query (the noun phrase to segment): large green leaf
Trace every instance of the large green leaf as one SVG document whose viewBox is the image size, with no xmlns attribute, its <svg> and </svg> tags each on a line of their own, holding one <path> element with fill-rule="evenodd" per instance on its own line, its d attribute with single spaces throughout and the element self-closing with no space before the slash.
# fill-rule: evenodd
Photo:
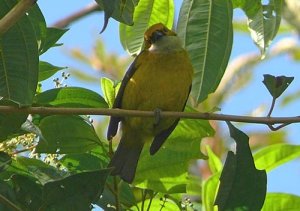
<svg viewBox="0 0 300 211">
<path fill-rule="evenodd" d="M 103 190 L 105 183 L 106 179 L 110 172 L 110 169 L 103 169 L 101 170 L 84 172 L 69 176 L 63 179 L 47 183 L 43 189 L 43 193 L 44 207 L 47 207 L 47 210 L 90 210 L 91 203 L 96 201 L 100 196 Z"/>
<path fill-rule="evenodd" d="M 153 200 L 148 199 L 143 202 L 138 203 L 136 206 L 130 208 L 130 210 L 137 211 L 142 210 L 146 210 L 146 209 L 148 206 L 152 209 L 150 210 L 155 210 L 172 211 L 178 211 L 182 210 L 176 205 L 176 203 L 169 199 L 158 198 L 154 198 Z M 149 204 L 150 202 L 150 206 Z"/>
<path fill-rule="evenodd" d="M 236 154 L 230 151 L 229 151 L 221 174 L 220 181 L 220 185 L 217 196 L 215 202 L 219 210 L 260 210 L 262 207 L 265 199 L 266 193 L 267 178 L 265 170 L 257 170 L 255 166 L 249 144 L 249 139 L 247 135 L 233 126 L 230 122 L 227 122 L 230 132 L 230 136 L 235 140 L 236 144 Z"/>
<path fill-rule="evenodd" d="M 188 176 L 187 172 L 190 161 L 194 159 L 202 159 L 206 157 L 200 152 L 200 143 L 202 138 L 213 135 L 214 131 L 213 130 L 207 121 L 181 120 L 179 124 L 163 146 L 154 156 L 150 156 L 148 146 L 145 146 L 140 159 L 139 162 L 134 183 L 138 186 L 144 188 L 151 189 L 155 191 L 172 193 L 185 192 L 185 187 L 188 182 Z"/>
<path fill-rule="evenodd" d="M 202 195 L 203 205 L 202 203 L 203 210 L 214 210 L 214 207 L 216 207 L 214 204 L 215 199 L 217 194 L 217 191 L 219 183 L 220 173 L 217 173 L 208 178 L 207 180 L 203 182 L 202 189 Z"/>
<path fill-rule="evenodd" d="M 37 40 L 34 28 L 29 18 L 25 15 L 12 27 L 8 30 L 5 34 L 1 35 L 0 42 L 0 96 L 6 99 L 11 100 L 22 106 L 26 106 L 31 105 L 34 94 L 36 90 L 38 75 L 38 49 Z M 18 1 L 14 0 L 0 0 L 0 18 L 4 16 Z"/>
<path fill-rule="evenodd" d="M 278 144 L 270 146 L 269 146 L 262 149 L 255 153 L 253 157 L 254 157 L 256 167 L 259 169 L 264 169 L 268 172 L 281 165 L 296 158 L 300 157 L 300 146 L 296 145 L 282 144 Z"/>
<path fill-rule="evenodd" d="M 217 0 L 184 0 L 180 10 L 180 12 L 177 29 L 178 35 L 182 40 L 184 45 L 188 52 L 195 71 L 191 95 L 195 98 L 196 102 L 200 103 L 207 98 L 208 94 L 213 93 L 219 84 L 227 66 L 231 51 L 233 38 L 232 15 L 232 8 L 231 1 Z"/>
<path fill-rule="evenodd" d="M 258 7 L 255 14 L 253 11 L 249 17 L 249 13 L 248 15 L 248 27 L 250 31 L 252 39 L 259 48 L 263 58 L 264 56 L 267 48 L 276 35 L 278 31 L 280 24 L 281 20 L 281 16 L 282 0 L 270 0 L 268 5 L 260 5 L 259 9 Z"/>
<path fill-rule="evenodd" d="M 35 97 L 35 103 L 38 105 L 43 105 L 64 107 L 77 107 L 100 108 L 107 108 L 108 106 L 106 102 L 101 95 L 91 90 L 79 87 L 64 87 L 62 88 L 57 88 L 48 90 L 39 94 Z"/>
<path fill-rule="evenodd" d="M 39 125 L 43 136 L 46 141 L 40 141 L 37 146 L 36 152 L 41 153 L 57 153 L 61 154 L 76 153 L 83 153 L 100 145 L 100 141 L 92 125 L 79 116 L 66 116 L 54 115 L 43 118 Z"/>
<path fill-rule="evenodd" d="M 295 195 L 283 193 L 268 193 L 263 207 L 262 206 L 262 211 L 269 211 L 274 210 L 274 211 L 278 210 L 279 211 L 284 210 L 295 211 L 299 210 L 300 204 L 300 197 Z"/>
<path fill-rule="evenodd" d="M 120 38 L 123 48 L 127 51 L 132 55 L 135 55 L 139 53 L 142 47 L 144 39 L 144 33 L 148 27 L 156 23 L 161 23 L 165 24 L 168 28 L 172 29 L 174 18 L 174 4 L 173 0 L 140 0 L 138 5 L 135 9 L 133 18 L 134 24 L 133 26 L 128 26 L 121 23 L 119 31 L 120 33 Z"/>
</svg>

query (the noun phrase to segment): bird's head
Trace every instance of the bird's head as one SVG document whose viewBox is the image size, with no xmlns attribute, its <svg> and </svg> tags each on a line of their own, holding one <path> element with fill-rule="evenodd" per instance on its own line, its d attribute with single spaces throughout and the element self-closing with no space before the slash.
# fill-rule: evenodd
<svg viewBox="0 0 300 211">
<path fill-rule="evenodd" d="M 164 37 L 170 36 L 171 37 L 177 36 L 175 35 L 177 34 L 166 27 L 166 26 L 161 23 L 157 23 L 148 28 L 146 32 L 144 33 L 144 37 L 145 49 L 149 49 L 152 45 L 154 45 Z"/>
</svg>

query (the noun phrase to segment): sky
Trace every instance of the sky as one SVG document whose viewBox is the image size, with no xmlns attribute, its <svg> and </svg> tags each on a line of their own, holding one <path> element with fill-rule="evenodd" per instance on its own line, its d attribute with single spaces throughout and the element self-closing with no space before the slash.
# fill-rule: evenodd
<svg viewBox="0 0 300 211">
<path fill-rule="evenodd" d="M 99 35 L 103 22 L 103 14 L 96 13 L 86 17 L 71 25 L 69 31 L 59 40 L 65 44 L 61 47 L 51 49 L 40 58 L 46 61 L 58 66 L 78 67 L 78 70 L 82 68 L 99 78 L 100 81 L 100 76 L 90 69 L 68 56 L 67 51 L 72 48 L 78 48 L 89 54 L 92 50 L 95 39 L 102 39 L 106 45 L 109 52 L 114 52 L 125 55 L 126 53 L 120 45 L 118 31 L 118 23 L 111 19 L 105 32 Z M 222 113 L 231 114 L 248 114 L 256 108 L 262 105 L 269 106 L 271 102 L 271 97 L 262 82 L 264 74 L 296 76 L 293 82 L 286 92 L 287 94 L 299 89 L 300 79 L 300 63 L 295 63 L 288 55 L 283 55 L 261 64 L 253 70 L 255 73 L 251 85 L 247 87 L 231 98 L 222 105 Z M 300 170 L 299 159 L 288 163 L 274 170 L 268 174 L 268 192 L 285 192 L 300 195 L 300 184 L 298 181 L 300 174 Z M 49 27 L 57 21 L 92 2 L 91 0 L 82 0 L 78 1 L 70 0 L 53 0 L 49 1 L 41 0 L 38 3 L 42 11 Z M 250 52 L 259 53 L 259 51 L 250 38 L 249 34 L 243 33 L 234 33 L 234 41 L 231 59 L 235 58 L 239 55 Z M 274 115 L 287 116 L 297 116 L 300 101 L 293 104 L 284 108 L 277 106 L 274 111 Z M 290 142 L 296 145 L 300 143 L 298 136 L 299 132 L 299 124 L 293 124 L 287 128 Z M 76 86 L 82 86 L 100 93 L 100 82 L 99 86 L 84 84 L 71 78 L 67 83 Z M 255 129 L 263 131 L 267 130 L 266 126 L 249 125 L 241 127 L 246 132 Z M 291 36 L 293 39 L 295 35 L 281 35 L 274 40 L 274 44 L 283 38 Z M 53 84 L 50 80 L 44 84 L 44 88 L 53 88 Z M 239 18 L 243 15 L 241 11 L 235 11 L 235 17 Z M 179 6 L 181 1 L 175 0 L 178 14 Z"/>
</svg>

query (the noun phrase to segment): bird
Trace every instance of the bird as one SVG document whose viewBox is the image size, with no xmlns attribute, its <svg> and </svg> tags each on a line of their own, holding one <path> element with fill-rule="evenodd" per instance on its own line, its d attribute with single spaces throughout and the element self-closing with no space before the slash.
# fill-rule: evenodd
<svg viewBox="0 0 300 211">
<path fill-rule="evenodd" d="M 144 34 L 144 48 L 136 57 L 128 69 L 122 81 L 112 108 L 147 111 L 156 111 L 158 118 L 126 117 L 117 117 L 111 116 L 107 132 L 107 139 L 110 140 L 118 133 L 119 122 L 121 125 L 122 135 L 118 146 L 112 157 L 108 166 L 113 169 L 111 175 L 119 175 L 121 179 L 128 183 L 132 183 L 134 179 L 140 155 L 144 145 L 148 141 L 150 141 L 150 155 L 154 155 L 160 148 L 178 124 L 180 118 L 160 118 L 159 111 L 183 111 L 185 107 L 192 86 L 193 68 L 191 61 L 187 52 L 184 48 L 180 39 L 175 32 L 169 29 L 163 23 L 156 23 L 148 28 Z"/>
</svg>

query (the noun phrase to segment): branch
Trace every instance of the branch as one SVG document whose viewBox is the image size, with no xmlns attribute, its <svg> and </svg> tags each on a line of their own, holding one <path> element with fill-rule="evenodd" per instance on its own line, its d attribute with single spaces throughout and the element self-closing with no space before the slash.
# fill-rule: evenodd
<svg viewBox="0 0 300 211">
<path fill-rule="evenodd" d="M 14 203 L 9 200 L 4 196 L 1 194 L 0 195 L 0 204 L 6 205 L 7 207 L 14 211 L 21 211 L 21 209 L 14 204 Z"/>
<path fill-rule="evenodd" d="M 4 34 L 7 30 L 15 24 L 26 12 L 28 10 L 32 7 L 32 5 L 36 3 L 37 0 L 21 0 L 1 19 L 0 20 L 0 35 Z"/>
<path fill-rule="evenodd" d="M 0 113 L 13 114 L 19 113 L 28 114 L 41 114 L 52 115 L 56 114 L 63 115 L 94 115 L 115 116 L 122 117 L 126 116 L 129 117 L 154 117 L 157 115 L 155 111 L 143 111 L 133 110 L 117 109 L 95 108 L 70 108 L 48 107 L 31 107 L 21 108 L 10 106 L 0 106 Z M 227 121 L 249 123 L 264 124 L 268 125 L 294 123 L 300 123 L 300 116 L 288 117 L 255 117 L 249 116 L 231 115 L 211 113 L 191 112 L 181 112 L 163 111 L 159 113 L 162 118 L 169 117 L 181 118 L 192 119 L 215 120 L 220 121 Z"/>
<path fill-rule="evenodd" d="M 96 11 L 101 11 L 104 9 L 101 9 L 97 3 L 91 3 L 84 8 L 60 20 L 53 24 L 53 27 L 58 28 L 64 28 L 68 26 L 73 22 L 79 19 Z"/>
</svg>

